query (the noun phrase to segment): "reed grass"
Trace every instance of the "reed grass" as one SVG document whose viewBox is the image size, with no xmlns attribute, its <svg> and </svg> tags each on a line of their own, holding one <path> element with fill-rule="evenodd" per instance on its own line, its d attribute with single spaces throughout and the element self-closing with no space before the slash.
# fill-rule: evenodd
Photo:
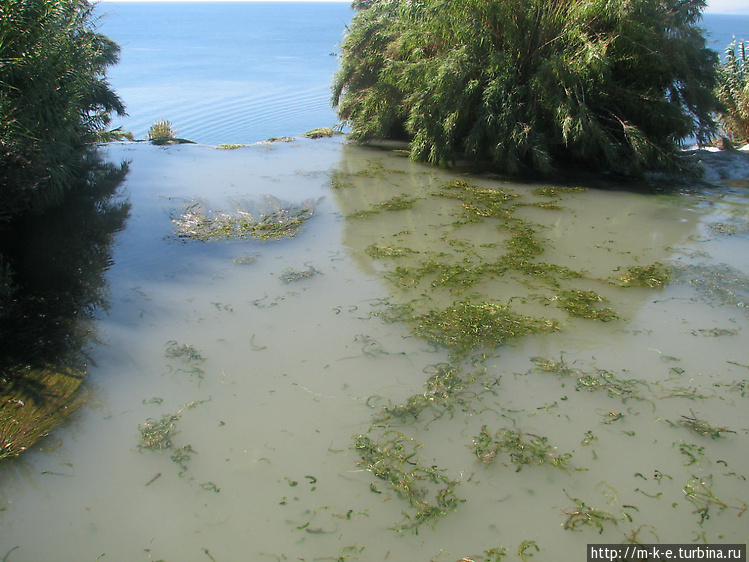
<svg viewBox="0 0 749 562">
<path fill-rule="evenodd" d="M 82 386 L 85 376 L 84 372 L 57 366 L 48 365 L 41 367 L 16 367 L 10 372 L 4 371 L 0 380 L 0 460 L 17 456 L 46 436 L 67 419 L 85 400 L 86 394 Z"/>
</svg>

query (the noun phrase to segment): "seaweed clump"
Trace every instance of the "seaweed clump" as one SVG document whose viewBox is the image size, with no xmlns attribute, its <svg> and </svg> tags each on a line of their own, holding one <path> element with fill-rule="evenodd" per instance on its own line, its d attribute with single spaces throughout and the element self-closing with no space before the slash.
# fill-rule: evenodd
<svg viewBox="0 0 749 562">
<path fill-rule="evenodd" d="M 412 208 L 414 204 L 419 198 L 415 197 L 411 197 L 404 195 L 400 195 L 372 206 L 371 208 L 356 212 L 350 215 L 350 218 L 363 218 L 378 214 L 384 211 L 392 211 L 407 210 Z"/>
<path fill-rule="evenodd" d="M 302 134 L 302 136 L 311 139 L 315 139 L 326 138 L 331 137 L 337 134 L 342 134 L 332 128 L 326 127 L 319 128 L 313 129 Z"/>
<path fill-rule="evenodd" d="M 285 268 L 279 277 L 280 281 L 285 284 L 295 282 L 313 277 L 321 273 L 322 272 L 311 266 L 306 269 L 298 270 L 291 268 Z"/>
<path fill-rule="evenodd" d="M 441 417 L 446 411 L 453 412 L 457 404 L 465 410 L 471 410 L 471 401 L 476 399 L 478 394 L 470 388 L 485 374 L 485 368 L 481 368 L 465 374 L 463 364 L 450 362 L 438 364 L 430 369 L 431 374 L 425 384 L 425 392 L 411 396 L 402 404 L 384 407 L 381 413 L 373 420 L 380 425 L 395 419 L 403 423 L 417 420 L 425 410 L 432 408 L 442 409 L 435 413 L 435 419 Z"/>
<path fill-rule="evenodd" d="M 623 287 L 637 287 L 656 288 L 660 289 L 666 286 L 671 280 L 671 271 L 669 267 L 665 266 L 659 262 L 644 266 L 632 266 L 628 268 L 624 274 L 617 279 L 619 285 Z"/>
<path fill-rule="evenodd" d="M 177 414 L 164 414 L 160 420 L 149 419 L 141 426 L 139 426 L 140 436 L 138 448 L 141 450 L 152 450 L 159 451 L 172 448 L 172 438 L 176 432 L 176 423 L 181 415 Z"/>
<path fill-rule="evenodd" d="M 257 205 L 244 201 L 232 201 L 233 210 L 227 211 L 215 211 L 210 209 L 205 201 L 198 198 L 187 204 L 181 213 L 172 219 L 178 238 L 185 240 L 207 241 L 221 239 L 253 239 L 259 241 L 276 241 L 296 236 L 313 216 L 316 207 L 322 199 L 311 199 L 295 205 L 282 202 L 273 196 L 265 196 L 264 205 Z"/>
<path fill-rule="evenodd" d="M 608 302 L 604 297 L 592 291 L 574 290 L 561 291 L 556 299 L 559 307 L 563 309 L 572 316 L 591 319 L 606 322 L 621 318 L 610 308 L 596 308 L 597 303 Z"/>
<path fill-rule="evenodd" d="M 598 529 L 599 534 L 602 534 L 604 530 L 603 524 L 609 522 L 616 524 L 618 519 L 610 512 L 588 506 L 583 501 L 578 498 L 570 498 L 576 505 L 563 511 L 567 518 L 563 525 L 563 529 L 573 531 L 584 525 L 594 527 Z"/>
<path fill-rule="evenodd" d="M 410 306 L 395 308 L 397 318 L 411 325 L 415 334 L 432 342 L 448 348 L 453 356 L 462 357 L 482 349 L 493 350 L 512 339 L 532 334 L 553 332 L 558 329 L 556 321 L 543 318 L 536 318 L 513 313 L 508 306 L 489 302 L 478 303 L 462 302 L 441 310 L 432 310 L 422 315 L 415 314 Z"/>
</svg>

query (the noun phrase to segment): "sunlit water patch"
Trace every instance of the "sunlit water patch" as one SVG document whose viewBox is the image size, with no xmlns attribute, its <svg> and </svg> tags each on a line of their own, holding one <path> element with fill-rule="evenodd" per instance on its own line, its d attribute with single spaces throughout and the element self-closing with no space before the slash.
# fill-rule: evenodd
<svg viewBox="0 0 749 562">
<path fill-rule="evenodd" d="M 293 136 L 315 127 L 336 125 L 337 118 L 330 104 L 332 76 L 338 68 L 337 52 L 352 11 L 348 3 L 332 2 L 303 3 L 299 2 L 187 2 L 166 4 L 157 2 L 105 2 L 97 6 L 102 32 L 121 46 L 121 62 L 109 70 L 108 79 L 127 107 L 128 117 L 116 119 L 113 124 L 133 133 L 138 138 L 145 138 L 151 124 L 160 119 L 168 119 L 183 138 L 206 144 L 255 142 L 282 135 Z"/>
<path fill-rule="evenodd" d="M 132 206 L 126 229 L 118 234 L 108 275 L 110 308 L 99 317 L 87 405 L 41 445 L 0 467 L 0 554 L 11 560 L 374 560 L 487 559 L 506 548 L 509 559 L 580 560 L 588 542 L 746 542 L 746 502 L 749 285 L 746 230 L 715 227 L 745 220 L 748 194 L 744 186 L 654 194 L 548 183 L 521 184 L 436 170 L 411 163 L 400 155 L 323 140 L 256 145 L 226 152 L 199 146 L 159 148 L 134 143 L 106 148 L 110 160 L 132 160 L 125 186 Z M 314 201 L 314 211 L 291 236 L 190 239 L 178 221 L 196 200 L 210 217 L 246 211 L 255 219 Z"/>
</svg>

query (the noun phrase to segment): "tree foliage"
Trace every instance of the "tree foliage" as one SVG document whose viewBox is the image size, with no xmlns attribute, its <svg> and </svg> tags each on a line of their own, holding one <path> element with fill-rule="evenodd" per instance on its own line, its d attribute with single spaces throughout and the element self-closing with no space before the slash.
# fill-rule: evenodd
<svg viewBox="0 0 749 562">
<path fill-rule="evenodd" d="M 749 61 L 746 50 L 747 44 L 742 42 L 737 45 L 735 41 L 726 48 L 725 59 L 718 69 L 718 82 L 717 93 L 718 97 L 725 107 L 725 111 L 721 115 L 721 125 L 726 133 L 734 140 L 745 142 L 749 140 Z"/>
<path fill-rule="evenodd" d="M 708 49 L 699 23 L 705 0 L 360 0 L 353 5 L 358 11 L 344 40 L 341 66 L 335 78 L 333 101 L 353 138 L 402 137 L 408 138 L 413 159 L 447 166 L 459 153 L 475 161 L 488 161 L 501 170 L 514 173 L 530 167 L 546 174 L 562 163 L 631 174 L 675 164 L 679 140 L 693 135 L 702 141 L 714 131 L 713 113 L 718 107 L 714 92 L 717 55 Z"/>
<path fill-rule="evenodd" d="M 0 0 L 0 196 L 0 219 L 6 219 L 28 208 L 59 199 L 71 177 L 81 146 L 94 139 L 96 133 L 106 126 L 112 113 L 124 114 L 124 105 L 106 82 L 105 69 L 118 61 L 119 46 L 96 31 L 92 5 L 86 0 Z"/>
</svg>

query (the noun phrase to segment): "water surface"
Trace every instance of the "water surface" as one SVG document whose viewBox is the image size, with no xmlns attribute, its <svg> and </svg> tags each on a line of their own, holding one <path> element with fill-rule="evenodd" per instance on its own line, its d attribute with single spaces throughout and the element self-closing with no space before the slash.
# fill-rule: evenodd
<svg viewBox="0 0 749 562">
<path fill-rule="evenodd" d="M 109 309 L 100 311 L 88 380 L 90 398 L 69 422 L 30 451 L 0 467 L 0 552 L 8 560 L 437 560 L 480 559 L 484 550 L 505 547 L 513 560 L 519 550 L 539 560 L 580 560 L 588 542 L 746 542 L 747 417 L 749 275 L 747 185 L 646 193 L 618 188 L 548 192 L 553 183 L 516 183 L 437 170 L 412 163 L 396 153 L 348 145 L 336 139 L 256 145 L 226 152 L 201 146 L 159 148 L 142 144 L 111 145 L 104 150 L 111 162 L 131 161 L 124 187 L 131 212 L 125 229 L 116 235 L 107 278 Z M 503 304 L 517 314 L 556 321 L 556 331 L 515 339 L 458 362 L 446 348 L 416 335 L 418 327 L 403 321 L 385 322 L 389 304 L 410 304 L 418 311 L 441 310 L 462 302 Z M 583 276 L 552 282 L 514 270 L 451 286 L 435 271 L 414 282 L 413 272 L 430 260 L 467 267 L 503 261 L 511 234 L 497 218 L 467 221 L 461 201 L 445 196 L 445 185 L 459 180 L 475 188 L 501 189 L 515 198 L 509 214 L 533 229 L 543 251 L 529 261 L 569 267 Z M 296 237 L 273 241 L 187 241 L 178 239 L 173 221 L 198 195 L 213 209 L 231 210 L 233 200 L 248 209 L 320 200 L 313 216 Z M 455 510 L 419 525 L 414 507 L 389 482 L 363 467 L 355 436 L 365 436 L 395 454 L 404 449 L 403 474 L 437 474 L 454 482 Z M 521 464 L 508 452 L 480 460 L 473 447 L 484 426 L 490 434 L 503 430 L 546 439 L 554 455 L 571 455 L 564 470 L 548 464 Z M 446 365 L 458 365 L 464 387 L 413 416 L 396 419 L 382 413 L 428 391 L 427 380 Z M 595 290 L 621 318 L 606 322 L 574 317 L 558 306 L 562 290 Z M 674 280 L 663 289 L 619 286 L 616 281 L 628 267 L 657 263 L 675 266 Z M 174 425 L 170 443 L 159 451 L 142 447 L 146 425 L 168 419 Z M 436 506 L 442 482 L 415 479 L 422 501 Z M 373 258 L 373 247 L 407 249 L 402 257 Z M 410 208 L 386 211 L 382 205 L 404 195 L 413 199 Z M 574 515 L 586 506 L 606 516 L 586 523 Z M 714 437 L 696 432 L 692 419 L 723 430 Z M 313 270 L 319 273 L 290 281 L 284 274 Z"/>
</svg>

